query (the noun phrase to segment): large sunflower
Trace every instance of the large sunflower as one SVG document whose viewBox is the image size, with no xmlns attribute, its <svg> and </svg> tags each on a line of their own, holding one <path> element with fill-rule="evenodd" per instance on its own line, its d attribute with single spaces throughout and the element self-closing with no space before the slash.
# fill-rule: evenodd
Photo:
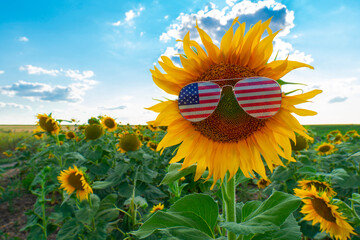
<svg viewBox="0 0 360 240">
<path fill-rule="evenodd" d="M 330 185 L 329 183 L 323 181 L 313 180 L 300 180 L 302 181 L 298 181 L 298 184 L 302 189 L 307 190 L 312 190 L 310 189 L 314 186 L 317 191 L 320 192 L 325 192 L 328 196 L 332 197 L 336 195 L 337 194 Z"/>
<path fill-rule="evenodd" d="M 303 116 L 311 116 L 317 113 L 309 110 L 295 108 L 294 105 L 307 102 L 322 91 L 314 90 L 307 93 L 291 96 L 283 94 L 281 107 L 275 116 L 267 119 L 258 119 L 250 116 L 240 107 L 230 88 L 225 87 L 216 110 L 207 118 L 198 122 L 190 122 L 181 116 L 178 106 L 178 101 L 171 100 L 162 102 L 148 109 L 159 113 L 157 120 L 147 123 L 156 126 L 168 126 L 167 133 L 158 146 L 158 150 L 181 143 L 176 155 L 171 161 L 171 163 L 177 162 L 183 159 L 182 169 L 196 163 L 197 165 L 195 180 L 199 179 L 206 169 L 208 169 L 208 179 L 213 175 L 215 185 L 217 179 L 223 179 L 228 170 L 231 178 L 240 168 L 246 177 L 254 176 L 254 171 L 266 179 L 265 167 L 261 155 L 265 161 L 268 167 L 272 171 L 274 165 L 283 165 L 279 156 L 295 162 L 291 155 L 291 145 L 289 139 L 295 141 L 295 132 L 309 139 L 305 130 L 291 113 Z M 301 67 L 314 68 L 306 64 L 294 61 L 284 60 L 278 60 L 267 63 L 273 51 L 273 40 L 278 32 L 273 33 L 269 27 L 270 19 L 263 23 L 259 21 L 245 34 L 245 23 L 239 23 L 237 17 L 222 39 L 219 47 L 215 45 L 209 35 L 196 24 L 196 28 L 200 36 L 204 49 L 195 41 L 191 40 L 188 32 L 182 41 L 185 55 L 179 55 L 183 67 L 177 67 L 167 56 L 162 56 L 159 63 L 166 73 L 162 73 L 157 67 L 151 71 L 154 82 L 162 89 L 169 94 L 178 95 L 183 87 L 190 83 L 202 81 L 260 76 L 278 80 L 292 70 Z M 265 30 L 268 32 L 268 36 L 260 40 Z M 234 34 L 233 27 L 237 22 L 239 26 Z"/>
<path fill-rule="evenodd" d="M 85 177 L 85 174 L 75 166 L 74 167 L 74 168 L 69 167 L 69 169 L 61 172 L 60 176 L 57 177 L 59 181 L 61 184 L 60 188 L 63 188 L 68 194 L 72 194 L 75 190 L 76 191 L 76 195 L 79 200 L 81 201 L 87 199 L 88 199 L 88 195 L 93 192 L 92 188 L 91 187 L 88 183 Z"/>
<path fill-rule="evenodd" d="M 312 224 L 320 223 L 320 227 L 321 231 L 326 231 L 333 238 L 341 240 L 345 240 L 350 238 L 350 234 L 355 234 L 351 225 L 346 221 L 341 212 L 338 212 L 338 206 L 331 204 L 331 203 L 326 193 L 319 194 L 313 185 L 310 190 L 294 189 L 296 197 L 297 196 L 304 199 L 301 200 L 304 204 L 300 212 L 306 215 L 303 219 L 307 221 L 312 221 Z"/>
</svg>

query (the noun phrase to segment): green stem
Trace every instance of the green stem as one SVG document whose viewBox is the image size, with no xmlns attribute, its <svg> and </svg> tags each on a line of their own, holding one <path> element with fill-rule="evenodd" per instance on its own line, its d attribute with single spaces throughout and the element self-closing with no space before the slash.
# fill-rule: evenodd
<svg viewBox="0 0 360 240">
<path fill-rule="evenodd" d="M 235 177 L 232 177 L 231 179 L 227 181 L 226 186 L 223 182 L 222 191 L 223 197 L 223 201 L 225 206 L 225 210 L 226 222 L 236 222 L 236 208 L 235 203 L 236 205 L 235 190 Z M 227 240 L 236 240 L 236 234 L 235 234 L 231 232 L 227 231 Z M 226 177 L 225 180 L 223 181 L 226 181 Z"/>
<path fill-rule="evenodd" d="M 45 239 L 47 239 L 47 223 L 46 216 L 45 199 L 45 183 L 43 180 L 41 184 L 42 192 L 42 201 L 41 205 L 42 211 L 43 230 Z"/>
</svg>

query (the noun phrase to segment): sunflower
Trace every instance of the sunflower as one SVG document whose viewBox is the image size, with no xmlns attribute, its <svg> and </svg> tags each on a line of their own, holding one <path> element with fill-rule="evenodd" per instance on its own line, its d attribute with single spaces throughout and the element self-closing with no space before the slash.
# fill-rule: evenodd
<svg viewBox="0 0 360 240">
<path fill-rule="evenodd" d="M 44 135 L 44 131 L 41 127 L 37 127 L 37 128 L 33 130 L 33 134 L 36 139 L 42 139 Z"/>
<path fill-rule="evenodd" d="M 344 136 L 344 140 L 348 141 L 350 138 L 359 138 L 360 136 L 356 130 L 350 130 L 346 132 Z"/>
<path fill-rule="evenodd" d="M 304 190 L 311 190 L 312 186 L 314 186 L 317 192 L 325 192 L 328 196 L 332 197 L 336 195 L 337 194 L 332 188 L 329 183 L 325 182 L 326 181 L 310 180 L 300 180 L 302 181 L 298 181 L 298 185 Z"/>
<path fill-rule="evenodd" d="M 161 203 L 157 204 L 159 205 L 154 205 L 151 211 L 150 212 L 150 213 L 154 213 L 155 212 L 163 209 L 164 207 L 165 206 Z"/>
<path fill-rule="evenodd" d="M 291 143 L 291 147 L 293 151 L 300 151 L 308 148 L 308 140 L 304 137 L 300 135 L 296 135 L 296 142 L 293 142 L 291 139 L 290 141 Z"/>
<path fill-rule="evenodd" d="M 329 143 L 340 144 L 343 140 L 344 142 L 344 138 L 340 131 L 341 130 L 335 130 L 331 131 L 328 135 L 327 133 L 327 139 Z"/>
<path fill-rule="evenodd" d="M 53 134 L 58 134 L 60 130 L 60 128 L 58 124 L 51 116 L 51 113 L 50 115 L 44 114 L 38 114 L 37 118 L 39 119 L 38 123 L 37 123 L 41 128 L 42 129 L 47 132 Z"/>
<path fill-rule="evenodd" d="M 134 151 L 138 150 L 141 146 L 142 145 L 138 137 L 134 134 L 125 134 L 119 139 L 119 143 L 116 146 L 118 147 L 118 151 L 122 152 L 122 153 L 130 151 Z"/>
<path fill-rule="evenodd" d="M 102 118 L 101 123 L 102 124 L 104 128 L 111 132 L 112 131 L 116 130 L 117 126 L 117 125 L 116 121 L 113 118 L 106 116 Z"/>
<path fill-rule="evenodd" d="M 12 157 L 13 154 L 10 152 L 9 151 L 1 153 L 7 157 Z"/>
<path fill-rule="evenodd" d="M 72 139 L 76 138 L 76 134 L 72 131 L 68 131 L 67 133 L 66 131 L 66 139 Z"/>
<path fill-rule="evenodd" d="M 148 146 L 151 150 L 156 151 L 158 145 L 159 144 L 153 141 L 149 141 L 147 144 L 147 148 Z"/>
<path fill-rule="evenodd" d="M 263 189 L 268 186 L 271 182 L 269 179 L 265 178 L 260 178 L 262 179 L 258 180 L 257 185 L 259 189 Z"/>
<path fill-rule="evenodd" d="M 80 170 L 74 165 L 74 168 L 69 167 L 69 168 L 70 169 L 61 171 L 60 176 L 56 177 L 61 184 L 60 189 L 64 189 L 69 195 L 76 191 L 76 195 L 79 200 L 81 201 L 87 199 L 88 199 L 88 195 L 93 192 L 93 191 L 88 182 L 84 173 Z"/>
<path fill-rule="evenodd" d="M 282 94 L 282 102 L 280 110 L 273 117 L 266 119 L 258 119 L 250 116 L 241 108 L 235 98 L 231 88 L 225 87 L 223 93 L 215 111 L 207 118 L 198 122 L 190 122 L 182 117 L 179 110 L 177 100 L 170 100 L 159 103 L 147 109 L 160 113 L 155 120 L 147 123 L 156 126 L 167 126 L 167 133 L 158 146 L 158 150 L 181 143 L 175 156 L 169 163 L 177 162 L 183 159 L 182 169 L 186 168 L 193 164 L 197 164 L 195 180 L 199 179 L 206 169 L 208 169 L 208 179 L 213 175 L 214 185 L 218 179 L 224 180 L 225 174 L 229 171 L 229 180 L 240 168 L 246 177 L 255 177 L 254 171 L 266 179 L 266 173 L 263 158 L 269 169 L 273 172 L 273 165 L 284 165 L 279 156 L 295 162 L 291 154 L 290 138 L 295 142 L 295 132 L 309 139 L 305 128 L 301 126 L 292 113 L 302 116 L 314 116 L 317 112 L 297 108 L 293 106 L 307 101 L 323 91 L 317 89 L 307 93 L 291 96 Z M 190 39 L 188 32 L 182 41 L 186 57 L 180 54 L 180 59 L 183 67 L 177 67 L 167 56 L 162 56 L 159 63 L 166 73 L 162 73 L 157 67 L 151 71 L 154 82 L 167 93 L 174 95 L 179 95 L 181 89 L 189 83 L 219 79 L 242 78 L 260 76 L 278 80 L 294 69 L 301 67 L 314 68 L 306 64 L 294 61 L 284 60 L 278 60 L 267 63 L 273 51 L 272 41 L 278 32 L 273 33 L 269 27 L 271 18 L 263 23 L 259 20 L 244 36 L 245 28 L 245 23 L 240 24 L 236 18 L 222 39 L 219 47 L 215 45 L 209 35 L 197 25 L 196 26 L 205 49 L 201 47 L 199 43 Z M 234 34 L 233 27 L 236 23 L 240 25 Z M 265 30 L 268 32 L 268 36 L 260 40 Z M 231 84 L 229 80 L 226 84 Z"/>
<path fill-rule="evenodd" d="M 154 131 L 158 131 L 158 128 L 155 126 L 149 123 L 147 127 L 148 127 L 149 130 Z"/>
<path fill-rule="evenodd" d="M 318 151 L 318 155 L 328 155 L 333 153 L 337 150 L 334 145 L 333 145 L 330 143 L 322 143 L 322 144 L 318 146 L 315 150 Z"/>
<path fill-rule="evenodd" d="M 297 196 L 304 199 L 301 200 L 304 204 L 300 212 L 306 215 L 303 219 L 307 221 L 312 221 L 312 224 L 320 223 L 320 227 L 321 231 L 326 231 L 333 238 L 340 240 L 345 240 L 350 238 L 350 234 L 355 234 L 351 225 L 345 220 L 346 218 L 337 210 L 338 206 L 331 204 L 331 203 L 326 193 L 319 194 L 313 185 L 310 190 L 294 189 L 296 197 Z"/>
<path fill-rule="evenodd" d="M 96 124 L 91 124 L 86 127 L 85 129 L 85 133 L 86 139 L 90 140 L 94 140 L 100 138 L 102 135 L 104 131 L 103 132 L 103 127 L 101 125 L 94 123 Z"/>
</svg>

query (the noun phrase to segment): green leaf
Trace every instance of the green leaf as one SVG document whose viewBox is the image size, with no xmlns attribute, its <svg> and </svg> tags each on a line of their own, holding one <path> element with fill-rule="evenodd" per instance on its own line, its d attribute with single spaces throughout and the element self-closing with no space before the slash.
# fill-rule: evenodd
<svg viewBox="0 0 360 240">
<path fill-rule="evenodd" d="M 356 193 L 353 193 L 352 196 L 353 197 L 349 200 L 354 202 L 356 202 L 354 203 L 360 204 L 360 194 Z"/>
<path fill-rule="evenodd" d="M 163 179 L 160 184 L 160 185 L 165 184 L 169 184 L 179 179 L 184 176 L 188 175 L 195 172 L 196 171 L 196 167 L 197 166 L 193 165 L 181 171 L 179 171 L 181 168 L 182 164 L 180 163 L 172 163 L 174 164 L 170 164 L 168 172 Z"/>
<path fill-rule="evenodd" d="M 92 184 L 92 188 L 95 189 L 104 189 L 110 187 L 113 183 L 114 182 L 104 181 L 96 181 Z"/>
<path fill-rule="evenodd" d="M 249 201 L 245 203 L 242 209 L 241 220 L 241 222 L 247 221 L 246 220 L 250 214 L 260 207 L 260 206 L 262 203 L 261 201 L 255 200 L 253 201 Z"/>
<path fill-rule="evenodd" d="M 297 170 L 297 173 L 301 174 L 310 175 L 316 175 L 317 171 L 318 170 L 314 167 L 310 166 L 306 166 L 304 167 L 303 167 Z"/>
<path fill-rule="evenodd" d="M 138 206 L 140 206 L 140 207 L 145 209 L 146 208 L 148 207 L 148 203 L 147 203 L 146 199 L 145 199 L 140 196 L 136 196 L 134 199 L 134 203 Z M 124 203 L 124 205 L 130 205 L 131 201 L 132 201 L 132 197 L 128 198 Z"/>
<path fill-rule="evenodd" d="M 281 225 L 279 230 L 275 231 L 268 232 L 263 234 L 257 234 L 251 239 L 254 240 L 290 240 L 288 239 L 295 240 L 300 240 L 302 235 L 301 230 L 300 232 L 300 227 L 292 214 L 291 214 L 282 225 Z"/>
<path fill-rule="evenodd" d="M 218 207 L 215 201 L 210 196 L 203 194 L 191 194 L 180 199 L 171 206 L 168 212 L 158 211 L 153 215 L 142 225 L 138 231 L 131 233 L 142 239 L 143 238 L 149 236 L 157 230 L 161 230 L 170 233 L 179 234 L 179 232 L 183 231 L 188 233 L 192 231 L 198 231 L 202 232 L 202 235 L 206 235 L 208 238 L 214 238 L 213 230 L 215 226 L 218 216 Z M 180 231 L 179 229 L 186 229 Z M 174 229 L 175 226 L 176 232 Z"/>
<path fill-rule="evenodd" d="M 118 216 L 119 215 L 119 211 L 115 208 L 115 204 L 117 199 L 117 195 L 115 194 L 109 194 L 103 199 L 102 199 L 98 210 L 95 216 L 96 221 L 100 221 L 100 220 L 108 222 L 115 220 Z"/>
<path fill-rule="evenodd" d="M 83 226 L 76 221 L 75 219 L 71 219 L 66 222 L 65 223 L 61 228 L 58 233 L 56 237 L 56 239 L 60 240 L 64 239 L 65 240 L 72 239 L 76 239 L 76 235 L 82 230 Z"/>
<path fill-rule="evenodd" d="M 145 238 L 153 233 L 157 230 L 167 230 L 173 227 L 180 227 L 184 228 L 197 230 L 207 235 L 213 239 L 213 235 L 212 230 L 206 222 L 199 216 L 194 213 L 190 212 L 185 212 L 171 213 L 158 211 L 153 215 L 140 227 L 138 231 L 130 232 L 140 238 Z"/>
<path fill-rule="evenodd" d="M 275 169 L 273 175 L 272 173 L 271 180 L 272 182 L 277 181 L 285 181 L 290 178 L 292 178 L 294 174 L 294 170 L 280 166 Z"/>
<path fill-rule="evenodd" d="M 274 192 L 271 196 L 246 218 L 246 221 L 240 223 L 228 222 L 223 223 L 221 226 L 225 227 L 228 230 L 236 234 L 246 235 L 266 232 L 279 229 L 280 227 L 288 217 L 291 213 L 297 209 L 299 205 L 301 200 L 297 197 L 293 195 L 288 194 L 281 192 Z"/>
<path fill-rule="evenodd" d="M 209 236 L 198 230 L 194 229 L 187 228 L 181 227 L 172 227 L 174 228 L 169 228 L 165 230 L 164 229 L 164 234 L 169 235 L 171 235 L 167 238 L 166 236 L 164 236 L 160 239 L 177 240 L 185 240 L 183 239 L 190 240 L 209 240 Z"/>
</svg>

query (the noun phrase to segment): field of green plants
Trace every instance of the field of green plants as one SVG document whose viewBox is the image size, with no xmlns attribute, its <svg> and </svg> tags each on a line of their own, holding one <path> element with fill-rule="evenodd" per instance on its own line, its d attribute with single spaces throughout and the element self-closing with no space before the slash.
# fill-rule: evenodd
<svg viewBox="0 0 360 240">
<path fill-rule="evenodd" d="M 158 144 L 166 134 L 166 128 L 140 125 L 117 125 L 111 117 L 90 118 L 87 124 L 81 125 L 73 121 L 76 128 L 60 130 L 58 124 L 71 122 L 52 121 L 51 116 L 39 115 L 39 128 L 32 134 L 21 134 L 15 137 L 9 132 L 1 132 L 0 195 L 0 206 L 6 204 L 7 209 L 1 208 L 7 215 L 15 214 L 13 202 L 18 198 L 33 196 L 33 204 L 25 211 L 26 223 L 19 226 L 17 231 L 11 231 L 7 223 L 0 222 L 0 239 L 182 239 L 191 240 L 214 239 L 231 239 L 230 235 L 242 240 L 261 240 L 332 239 L 359 239 L 360 226 L 360 146 L 359 125 L 325 126 L 307 126 L 310 135 L 314 138 L 313 143 L 297 135 L 297 143 L 292 142 L 293 156 L 297 161 L 288 164 L 284 159 L 285 167 L 277 166 L 272 173 L 268 170 L 269 179 L 246 178 L 239 170 L 235 176 L 236 198 L 236 219 L 228 222 L 225 217 L 226 207 L 224 201 L 227 195 L 219 180 L 211 190 L 212 178 L 206 180 L 206 173 L 194 183 L 195 165 L 180 171 L 181 163 L 168 164 L 178 149 L 178 145 L 166 149 L 160 154 L 156 149 Z M 309 197 L 299 198 L 301 188 L 326 192 L 329 203 L 317 202 Z M 313 202 L 312 214 L 319 220 L 316 224 L 306 216 L 306 200 Z M 322 230 L 326 221 L 344 228 L 332 230 L 335 235 Z M 11 170 L 16 174 L 8 174 Z M 223 184 L 231 184 L 225 180 Z M 329 216 L 329 209 L 333 210 Z"/>
</svg>

